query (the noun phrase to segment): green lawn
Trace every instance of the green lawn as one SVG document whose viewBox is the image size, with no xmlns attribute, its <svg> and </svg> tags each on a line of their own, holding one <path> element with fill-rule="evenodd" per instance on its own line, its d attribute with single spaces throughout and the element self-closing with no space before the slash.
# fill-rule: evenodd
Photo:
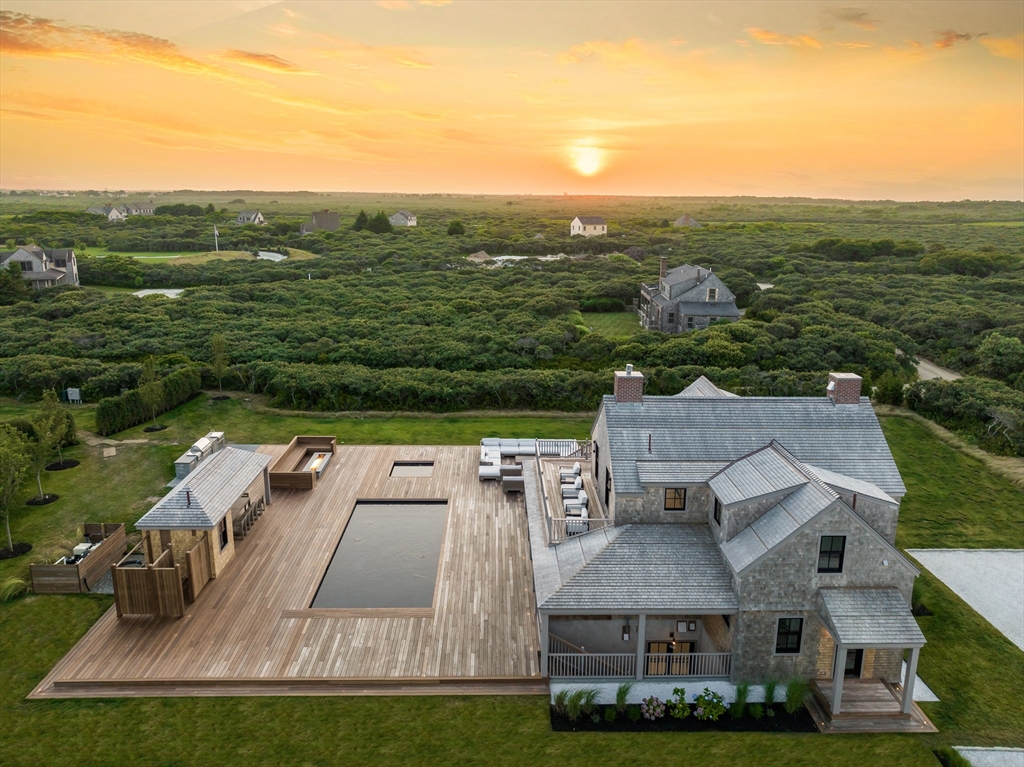
<svg viewBox="0 0 1024 767">
<path fill-rule="evenodd" d="M 734 765 L 897 765 L 937 767 L 932 749 L 955 744 L 1024 746 L 1024 706 L 1019 680 L 1024 677 L 1024 654 L 926 572 L 918 581 L 914 596 L 935 614 L 919 620 L 928 640 L 922 655 L 919 673 L 944 702 L 923 706 L 942 731 L 934 736 L 837 736 L 741 734 L 563 734 L 550 731 L 543 697 L 241 698 L 26 701 L 25 696 L 110 604 L 109 596 L 29 596 L 0 608 L 0 765 L 99 765 L 404 764 L 573 765 L 695 762 Z M 171 462 L 183 447 L 210 428 L 224 429 L 233 442 L 280 442 L 297 433 L 330 433 L 349 443 L 475 444 L 481 436 L 586 436 L 590 418 L 444 417 L 335 418 L 256 414 L 240 398 L 217 403 L 204 395 L 160 419 L 171 428 L 156 435 L 161 443 L 120 446 L 116 457 L 104 459 L 84 444 L 69 450 L 82 466 L 46 477 L 46 489 L 64 497 L 41 510 L 18 504 L 12 523 L 16 538 L 46 547 L 86 520 L 134 522 L 172 474 Z M 909 420 L 887 417 L 882 423 L 908 487 L 899 545 L 947 545 L 944 528 L 958 522 L 957 546 L 988 546 L 1000 536 L 1018 533 L 1022 495 Z M 952 513 L 942 501 L 955 491 L 962 497 L 979 492 L 983 500 Z M 0 414 L 29 413 L 33 407 L 2 400 Z M 23 572 L 23 562 L 0 563 L 0 577 Z M 118 440 L 148 437 L 138 427 L 113 436 Z M 91 418 L 90 405 L 75 413 L 81 425 Z"/>
<path fill-rule="evenodd" d="M 84 255 L 101 258 L 114 255 L 131 257 L 150 263 L 168 262 L 179 263 L 201 263 L 218 259 L 229 260 L 254 259 L 249 251 L 235 251 L 231 250 L 202 252 L 198 253 L 181 252 L 112 252 L 102 248 L 87 248 L 83 251 L 76 251 Z M 289 259 L 296 260 L 317 257 L 312 253 L 298 249 L 289 249 Z"/>
<path fill-rule="evenodd" d="M 582 313 L 584 323 L 594 331 L 609 339 L 616 338 L 630 337 L 640 330 L 638 316 L 632 312 L 610 312 L 608 313 Z"/>
</svg>

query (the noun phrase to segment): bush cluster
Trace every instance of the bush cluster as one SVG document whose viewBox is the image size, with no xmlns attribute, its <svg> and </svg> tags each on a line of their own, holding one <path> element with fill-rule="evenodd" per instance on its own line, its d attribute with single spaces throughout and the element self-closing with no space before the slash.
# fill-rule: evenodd
<svg viewBox="0 0 1024 767">
<path fill-rule="evenodd" d="M 119 396 L 102 399 L 99 403 L 96 412 L 97 433 L 104 436 L 120 431 L 145 421 L 151 416 L 152 411 L 144 402 L 139 390 L 133 389 Z M 162 379 L 163 401 L 156 409 L 158 414 L 165 412 L 185 402 L 199 391 L 201 384 L 201 378 L 198 368 L 191 366 L 174 372 Z"/>
</svg>

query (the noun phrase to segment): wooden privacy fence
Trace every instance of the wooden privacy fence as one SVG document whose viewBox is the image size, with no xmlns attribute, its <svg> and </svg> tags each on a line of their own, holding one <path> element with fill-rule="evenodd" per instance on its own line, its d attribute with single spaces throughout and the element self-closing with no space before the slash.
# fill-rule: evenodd
<svg viewBox="0 0 1024 767">
<path fill-rule="evenodd" d="M 188 602 L 193 602 L 211 577 L 211 567 L 208 534 L 204 534 L 193 547 L 185 553 L 186 565 L 188 577 Z"/>
<path fill-rule="evenodd" d="M 85 528 L 85 536 L 96 545 L 77 564 L 36 564 L 30 565 L 33 592 L 37 594 L 75 593 L 87 593 L 103 575 L 114 562 L 120 561 L 126 548 L 125 526 L 121 524 L 104 524 L 86 523 Z"/>
<path fill-rule="evenodd" d="M 143 567 L 133 567 L 123 566 L 119 563 L 111 566 L 115 596 L 115 604 L 118 617 L 129 615 L 152 615 L 178 618 L 183 616 L 185 606 L 180 565 L 174 564 L 172 551 L 169 546 L 154 562 Z M 132 554 L 139 548 L 138 544 L 128 555 Z"/>
</svg>

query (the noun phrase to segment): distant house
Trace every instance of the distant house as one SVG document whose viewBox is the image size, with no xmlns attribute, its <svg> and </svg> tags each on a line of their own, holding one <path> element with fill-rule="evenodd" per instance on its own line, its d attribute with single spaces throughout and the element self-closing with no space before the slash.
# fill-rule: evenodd
<svg viewBox="0 0 1024 767">
<path fill-rule="evenodd" d="M 330 231 L 334 231 L 340 228 L 340 222 L 339 213 L 326 210 L 313 212 L 311 220 L 303 223 L 300 227 L 300 234 L 306 234 L 321 230 Z"/>
<path fill-rule="evenodd" d="M 399 211 L 388 218 L 392 226 L 406 226 L 413 227 L 417 226 L 417 220 L 416 216 L 405 209 Z"/>
<path fill-rule="evenodd" d="M 671 270 L 667 269 L 667 259 L 662 256 L 659 282 L 654 285 L 642 284 L 639 307 L 640 323 L 645 329 L 673 333 L 705 328 L 713 321 L 734 321 L 741 317 L 735 303 L 735 296 L 721 280 L 710 269 L 686 264 Z"/>
<path fill-rule="evenodd" d="M 58 285 L 79 285 L 76 258 L 73 249 L 55 249 L 45 250 L 35 245 L 26 245 L 12 251 L 0 252 L 0 268 L 8 268 L 11 261 L 19 263 L 22 273 L 22 277 L 31 283 L 32 288 L 37 290 Z"/>
<path fill-rule="evenodd" d="M 95 206 L 87 209 L 86 213 L 103 216 L 111 221 L 116 221 L 123 220 L 126 216 L 120 209 L 112 206 Z"/>
<path fill-rule="evenodd" d="M 236 219 L 236 224 L 239 225 L 252 224 L 261 226 L 266 224 L 266 222 L 260 211 L 244 211 L 239 213 Z"/>
<path fill-rule="evenodd" d="M 154 215 L 155 207 L 152 202 L 144 202 L 142 203 L 127 203 L 117 206 L 117 210 L 125 217 L 137 215 Z"/>
<path fill-rule="evenodd" d="M 581 235 L 586 237 L 607 235 L 607 226 L 605 221 L 602 217 L 594 216 L 578 216 L 571 221 L 570 232 L 571 236 Z"/>
<path fill-rule="evenodd" d="M 688 214 L 685 214 L 674 221 L 672 225 L 675 227 L 703 228 L 699 222 Z"/>
</svg>

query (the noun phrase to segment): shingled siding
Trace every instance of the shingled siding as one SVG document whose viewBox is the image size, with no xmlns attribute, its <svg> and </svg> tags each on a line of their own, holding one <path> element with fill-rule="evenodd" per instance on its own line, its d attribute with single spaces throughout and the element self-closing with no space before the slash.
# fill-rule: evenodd
<svg viewBox="0 0 1024 767">
<path fill-rule="evenodd" d="M 796 676 L 806 679 L 817 678 L 817 668 L 823 625 L 815 612 L 795 610 L 781 611 L 747 611 L 739 613 L 733 641 L 732 681 L 762 682 L 768 679 L 784 680 Z M 800 654 L 775 654 L 778 620 L 784 617 L 802 617 L 804 621 Z"/>
<path fill-rule="evenodd" d="M 857 495 L 855 511 L 862 518 L 877 532 L 890 543 L 895 544 L 896 531 L 898 522 L 899 510 L 898 506 L 894 508 L 889 504 L 863 495 Z M 849 507 L 854 508 L 853 492 L 843 489 L 832 488 Z"/>
<path fill-rule="evenodd" d="M 646 487 L 642 496 L 621 496 L 615 500 L 615 520 L 617 525 L 636 524 L 707 523 L 710 513 L 712 494 L 708 486 L 686 486 L 687 492 L 686 507 L 683 511 L 664 509 L 665 487 Z M 682 485 L 673 485 L 670 487 L 685 487 Z"/>
<path fill-rule="evenodd" d="M 715 652 L 730 652 L 732 648 L 733 636 L 732 627 L 736 625 L 736 620 L 735 616 L 730 617 L 730 622 L 728 626 L 723 617 L 716 615 L 704 615 L 702 619 L 704 632 L 713 649 L 707 650 Z"/>
</svg>

